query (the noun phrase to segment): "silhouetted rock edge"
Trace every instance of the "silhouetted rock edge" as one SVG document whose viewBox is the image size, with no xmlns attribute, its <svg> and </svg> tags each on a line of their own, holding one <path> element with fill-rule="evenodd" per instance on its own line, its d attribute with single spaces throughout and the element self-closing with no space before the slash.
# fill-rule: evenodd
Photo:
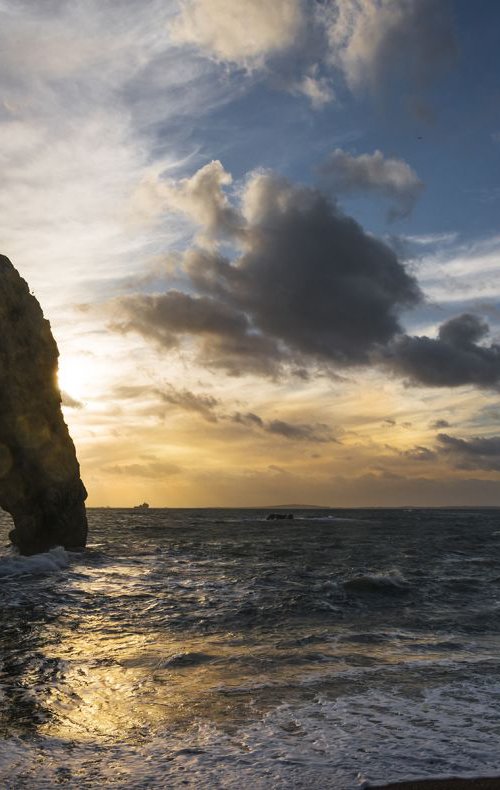
<svg viewBox="0 0 500 790">
<path fill-rule="evenodd" d="M 40 305 L 8 258 L 0 256 L 0 507 L 11 514 L 15 526 L 8 537 L 22 554 L 34 554 L 60 545 L 68 549 L 82 548 L 86 545 L 88 527 L 84 502 L 87 494 L 81 479 L 75 448 L 61 411 L 61 396 L 57 381 L 58 349 L 48 321 L 44 317 Z"/>
</svg>

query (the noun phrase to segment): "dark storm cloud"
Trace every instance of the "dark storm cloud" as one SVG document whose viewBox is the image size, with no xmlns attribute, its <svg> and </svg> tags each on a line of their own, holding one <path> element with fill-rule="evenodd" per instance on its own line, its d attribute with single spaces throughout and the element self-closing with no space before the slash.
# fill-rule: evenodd
<svg viewBox="0 0 500 790">
<path fill-rule="evenodd" d="M 185 255 L 185 271 L 199 295 L 173 291 L 151 296 L 141 295 L 122 298 L 120 305 L 124 317 L 119 326 L 122 331 L 135 330 L 167 349 L 176 345 L 183 336 L 197 337 L 200 358 L 206 366 L 224 369 L 231 374 L 246 372 L 275 375 L 286 365 L 304 368 L 307 364 L 332 365 L 354 365 L 368 362 L 374 349 L 389 343 L 401 330 L 398 320 L 399 310 L 416 304 L 420 298 L 418 286 L 387 245 L 364 232 L 358 223 L 343 214 L 318 190 L 295 185 L 270 173 L 253 174 L 243 195 L 242 221 L 238 226 L 238 240 L 242 245 L 242 253 L 232 262 L 212 250 L 194 248 Z"/>
<path fill-rule="evenodd" d="M 258 175 L 250 188 L 251 216 L 247 237 L 247 248 L 236 265 L 238 276 L 219 276 L 226 298 L 252 316 L 256 327 L 263 333 L 282 342 L 293 352 L 324 361 L 350 365 L 367 361 L 372 350 L 378 345 L 387 343 L 399 329 L 397 314 L 402 307 L 415 304 L 419 297 L 418 287 L 399 262 L 395 254 L 382 242 L 370 236 L 352 219 L 344 215 L 317 190 L 292 185 L 270 174 Z"/>
<path fill-rule="evenodd" d="M 439 451 L 454 463 L 455 467 L 461 469 L 473 469 L 489 471 L 500 471 L 500 436 L 488 437 L 474 437 L 467 440 L 440 433 L 437 438 L 439 443 Z"/>
<path fill-rule="evenodd" d="M 415 279 L 407 272 L 394 250 L 362 229 L 356 221 L 342 213 L 319 189 L 294 184 L 270 172 L 253 172 L 240 195 L 240 207 L 231 206 L 222 190 L 232 180 L 219 163 L 212 163 L 201 169 L 208 177 L 200 180 L 199 173 L 183 181 L 178 210 L 189 215 L 208 232 L 209 240 L 201 232 L 197 245 L 183 254 L 181 268 L 186 278 L 186 291 L 172 290 L 160 294 L 127 296 L 118 301 L 120 331 L 136 331 L 166 350 L 178 346 L 187 338 L 201 365 L 236 375 L 248 373 L 275 378 L 286 372 L 304 376 L 320 367 L 333 375 L 338 367 L 381 363 L 412 383 L 427 386 L 462 386 L 496 387 L 500 381 L 500 345 L 484 345 L 490 327 L 477 316 L 465 313 L 442 324 L 436 338 L 405 335 L 398 320 L 401 310 L 417 306 L 422 297 Z M 220 240 L 234 248 L 232 260 L 221 253 Z M 176 187 L 171 187 L 171 195 L 179 194 Z"/>
<path fill-rule="evenodd" d="M 233 376 L 238 376 L 248 373 L 273 378 L 277 378 L 282 371 L 283 365 L 290 363 L 292 356 L 288 350 L 281 347 L 275 339 L 255 331 L 250 330 L 239 335 L 230 336 L 213 336 L 205 339 L 201 345 L 198 360 L 201 364 L 213 369 L 221 369 Z M 299 370 L 296 375 L 301 375 Z"/>
<path fill-rule="evenodd" d="M 172 290 L 164 294 L 154 295 L 139 295 L 121 298 L 121 304 L 124 314 L 129 318 L 118 327 L 125 330 L 134 329 L 145 336 L 153 339 L 168 349 L 177 345 L 179 336 L 185 334 L 205 336 L 210 335 L 225 337 L 244 334 L 248 325 L 245 315 L 235 310 L 223 302 L 204 297 L 195 297 L 179 291 Z"/>
<path fill-rule="evenodd" d="M 223 368 L 232 375 L 237 376 L 249 372 L 260 375 L 277 376 L 280 365 L 289 358 L 288 352 L 279 348 L 276 340 L 256 331 L 244 312 L 236 306 L 231 305 L 228 300 L 204 296 L 194 296 L 178 291 L 169 291 L 163 294 L 130 296 L 120 299 L 121 319 L 113 324 L 113 328 L 121 332 L 135 331 L 152 340 L 164 350 L 178 346 L 184 336 L 198 339 L 199 362 L 208 368 Z"/>
<path fill-rule="evenodd" d="M 500 379 L 500 345 L 494 344 L 487 346 L 478 344 L 489 332 L 489 326 L 475 315 L 463 314 L 441 325 L 436 340 L 425 336 L 419 337 L 404 336 L 395 343 L 389 353 L 389 363 L 395 371 L 407 377 L 411 382 L 428 386 L 445 386 L 452 387 L 470 384 L 485 388 L 498 386 Z"/>
</svg>

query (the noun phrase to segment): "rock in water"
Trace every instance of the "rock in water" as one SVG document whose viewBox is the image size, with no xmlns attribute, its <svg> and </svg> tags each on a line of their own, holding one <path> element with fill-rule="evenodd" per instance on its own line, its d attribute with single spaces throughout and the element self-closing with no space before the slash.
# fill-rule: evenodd
<svg viewBox="0 0 500 790">
<path fill-rule="evenodd" d="M 88 495 L 82 482 L 74 445 L 61 411 L 61 396 L 57 381 L 58 350 L 48 322 L 44 317 L 40 305 L 8 258 L 0 255 L 0 507 L 11 514 L 15 525 L 9 536 L 22 554 L 33 554 L 60 545 L 66 548 L 85 547 L 87 535 L 87 521 L 84 501 Z"/>
</svg>

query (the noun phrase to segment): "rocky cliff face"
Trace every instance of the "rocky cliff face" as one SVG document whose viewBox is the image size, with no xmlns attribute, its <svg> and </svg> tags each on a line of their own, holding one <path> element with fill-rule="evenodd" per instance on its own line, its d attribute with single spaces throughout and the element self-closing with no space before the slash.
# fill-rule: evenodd
<svg viewBox="0 0 500 790">
<path fill-rule="evenodd" d="M 59 545 L 69 548 L 83 547 L 86 543 L 87 525 L 84 501 L 87 495 L 81 479 L 75 449 L 61 411 L 61 398 L 56 376 L 57 372 L 58 348 L 39 304 L 8 258 L 0 255 L 0 507 L 12 514 L 14 525 L 9 537 L 23 554 L 32 554 Z"/>
</svg>

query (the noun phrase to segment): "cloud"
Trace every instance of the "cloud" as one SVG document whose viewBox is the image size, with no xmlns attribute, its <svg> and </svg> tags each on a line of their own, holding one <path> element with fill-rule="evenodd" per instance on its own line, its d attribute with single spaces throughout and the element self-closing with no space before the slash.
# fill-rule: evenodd
<svg viewBox="0 0 500 790">
<path fill-rule="evenodd" d="M 203 0 L 183 0 L 179 14 L 169 27 L 173 42 L 193 46 L 201 55 L 233 68 L 244 69 L 246 78 L 266 79 L 273 88 L 306 97 L 315 109 L 322 108 L 336 97 L 324 58 L 327 48 L 325 29 L 317 13 L 317 1 L 298 0 L 212 0 L 209 4 Z"/>
<path fill-rule="evenodd" d="M 169 291 L 163 294 L 147 295 L 136 295 L 120 298 L 117 302 L 121 315 L 120 319 L 111 325 L 118 332 L 134 331 L 153 341 L 163 350 L 181 346 L 183 338 L 190 337 L 196 341 L 198 350 L 197 361 L 208 368 L 225 370 L 231 375 L 238 376 L 244 373 L 253 373 L 272 377 L 278 375 L 282 364 L 287 361 L 288 355 L 282 351 L 274 339 L 254 331 L 248 318 L 242 310 L 216 298 L 192 295 L 177 291 Z"/>
<path fill-rule="evenodd" d="M 196 394 L 186 389 L 180 391 L 170 386 L 170 388 L 160 393 L 161 398 L 163 402 L 171 404 L 180 408 L 186 411 L 198 413 L 206 420 L 210 422 L 217 422 L 218 418 L 215 411 L 219 404 L 218 400 L 212 396 L 203 394 Z"/>
<path fill-rule="evenodd" d="M 450 67 L 455 59 L 457 50 L 450 4 L 445 0 L 438 2 L 434 0 L 338 0 L 326 5 L 325 17 L 330 47 L 330 58 L 342 71 L 351 90 L 356 91 L 367 89 L 378 92 L 389 82 L 402 81 L 412 90 L 420 92 L 436 74 Z"/>
<path fill-rule="evenodd" d="M 252 427 L 264 428 L 264 422 L 261 417 L 251 412 L 243 413 L 237 412 L 232 415 L 231 420 L 236 423 L 239 424 Z"/>
<path fill-rule="evenodd" d="M 173 40 L 182 43 L 195 45 L 207 54 L 221 61 L 230 62 L 250 68 L 262 67 L 269 56 L 292 46 L 303 23 L 303 4 L 298 0 L 225 0 L 211 0 L 210 4 L 202 0 L 185 0 L 181 4 L 180 14 L 173 22 L 170 29 Z"/>
<path fill-rule="evenodd" d="M 393 202 L 389 217 L 393 219 L 405 217 L 410 214 L 424 186 L 412 168 L 403 160 L 392 158 L 385 158 L 382 152 L 377 150 L 372 154 L 365 154 L 354 156 L 338 147 L 320 169 L 325 184 L 336 194 L 377 193 Z"/>
<path fill-rule="evenodd" d="M 489 346 L 478 344 L 489 332 L 489 326 L 476 316 L 467 313 L 449 320 L 440 326 L 437 338 L 404 336 L 395 343 L 387 354 L 387 361 L 397 373 L 407 377 L 412 383 L 435 387 L 453 387 L 470 384 L 485 388 L 498 386 L 500 379 L 500 345 L 493 343 Z"/>
<path fill-rule="evenodd" d="M 125 464 L 102 467 L 102 471 L 107 474 L 116 475 L 121 475 L 129 477 L 135 477 L 157 479 L 178 474 L 182 471 L 180 467 L 173 463 L 162 461 L 152 461 L 144 464 Z"/>
<path fill-rule="evenodd" d="M 270 171 L 253 171 L 231 197 L 226 193 L 233 180 L 219 162 L 212 162 L 190 177 L 169 184 L 169 206 L 189 216 L 201 229 L 196 245 L 179 255 L 179 276 L 186 278 L 183 288 L 152 294 L 137 294 L 119 299 L 116 326 L 122 333 L 133 330 L 154 341 L 161 349 L 194 349 L 197 360 L 207 368 L 222 369 L 232 375 L 253 374 L 276 378 L 286 372 L 304 375 L 318 367 L 331 373 L 338 367 L 382 363 L 413 384 L 454 387 L 468 384 L 495 388 L 500 380 L 500 346 L 484 344 L 489 326 L 469 312 L 442 323 L 437 338 L 404 334 L 398 319 L 402 310 L 416 306 L 422 298 L 418 287 L 391 248 L 367 233 L 352 219 L 343 214 L 320 190 L 293 183 Z M 377 161 L 380 189 L 403 194 L 411 179 L 391 179 L 392 168 L 381 154 L 356 158 L 339 151 L 335 154 L 346 183 L 377 183 L 371 167 Z M 406 164 L 395 160 L 397 170 Z"/>
<path fill-rule="evenodd" d="M 65 391 L 61 391 L 61 399 L 62 405 L 68 408 L 79 409 L 83 409 L 83 403 L 74 398 Z"/>
<path fill-rule="evenodd" d="M 418 262 L 419 281 L 428 298 L 445 305 L 481 301 L 490 303 L 500 298 L 500 282 L 498 276 L 498 263 L 500 252 L 500 236 L 498 235 L 468 242 L 456 244 L 447 249 L 432 251 Z"/>
<path fill-rule="evenodd" d="M 403 241 L 422 246 L 429 246 L 450 244 L 456 241 L 459 234 L 456 232 L 448 232 L 444 233 L 432 233 L 416 235 L 407 235 L 400 237 Z"/>
<path fill-rule="evenodd" d="M 210 0 L 182 0 L 179 16 L 170 23 L 170 34 L 173 41 L 196 48 L 200 54 L 219 62 L 260 74 L 276 87 L 307 96 L 314 107 L 320 107 L 334 99 L 334 81 L 344 81 L 351 91 L 381 91 L 389 83 L 402 83 L 411 92 L 414 105 L 422 115 L 430 114 L 419 95 L 433 77 L 448 68 L 455 61 L 456 47 L 452 15 L 447 0 L 437 3 L 432 0 L 272 0 Z"/>
<path fill-rule="evenodd" d="M 376 348 L 387 345 L 401 330 L 397 315 L 402 309 L 419 303 L 420 294 L 417 284 L 387 245 L 366 233 L 356 221 L 346 216 L 317 189 L 294 184 L 271 172 L 253 172 L 249 177 L 241 194 L 240 207 L 231 207 L 231 216 L 238 218 L 236 224 L 228 225 L 226 216 L 198 210 L 197 217 L 212 234 L 226 237 L 232 232 L 234 245 L 239 249 L 231 261 L 213 249 L 194 247 L 184 255 L 184 271 L 189 280 L 190 293 L 173 290 L 153 295 L 137 295 L 123 298 L 117 303 L 123 317 L 115 325 L 122 331 L 134 330 L 154 340 L 166 350 L 175 346 L 186 336 L 197 342 L 199 360 L 207 366 L 224 369 L 233 374 L 252 372 L 277 376 L 284 368 L 301 368 L 313 364 L 323 366 L 366 364 Z M 207 204 L 212 205 L 222 183 L 218 177 L 202 195 Z M 184 197 L 186 186 L 185 182 L 178 208 L 186 211 Z M 189 184 L 198 182 L 196 173 Z"/>
<path fill-rule="evenodd" d="M 147 395 L 149 395 L 155 390 L 147 385 L 118 385 L 113 388 L 112 396 L 116 398 L 125 400 L 137 398 Z"/>
<path fill-rule="evenodd" d="M 412 461 L 419 461 L 426 462 L 435 460 L 437 454 L 432 450 L 424 446 L 417 446 L 408 450 L 400 452 L 401 456 L 408 459 Z"/>
<path fill-rule="evenodd" d="M 294 84 L 291 85 L 290 91 L 306 97 L 310 100 L 313 109 L 320 109 L 334 100 L 335 96 L 333 88 L 329 79 L 323 76 L 316 76 L 317 68 L 313 67 L 307 74 Z"/>
<path fill-rule="evenodd" d="M 474 437 L 470 439 L 463 439 L 444 434 L 438 434 L 439 451 L 455 463 L 456 468 L 470 470 L 500 471 L 500 436 L 486 437 Z"/>
<path fill-rule="evenodd" d="M 122 400 L 135 400 L 135 399 L 166 403 L 185 411 L 197 413 L 209 422 L 217 422 L 219 418 L 218 409 L 221 401 L 211 395 L 193 392 L 187 389 L 177 389 L 170 384 L 162 387 L 143 385 L 119 385 L 112 388 L 112 397 Z"/>
<path fill-rule="evenodd" d="M 280 420 L 272 420 L 267 424 L 266 429 L 269 433 L 279 435 L 292 440 L 301 440 L 317 442 L 324 442 L 335 441 L 331 435 L 329 428 L 323 424 L 316 425 L 300 424 L 293 424 Z"/>
<path fill-rule="evenodd" d="M 260 416 L 251 412 L 245 413 L 236 412 L 230 418 L 232 422 L 253 428 L 257 428 L 267 433 L 277 435 L 289 440 L 296 441 L 303 441 L 319 443 L 330 442 L 337 442 L 338 440 L 333 437 L 331 430 L 327 425 L 321 423 L 311 424 L 302 424 L 292 423 L 278 419 L 268 421 L 264 421 Z"/>
<path fill-rule="evenodd" d="M 440 429 L 450 427 L 450 423 L 447 420 L 443 419 L 439 419 L 430 423 L 430 428 L 439 430 Z"/>
<path fill-rule="evenodd" d="M 176 290 L 172 290 L 164 294 L 123 297 L 119 302 L 124 314 L 130 316 L 129 321 L 118 327 L 127 330 L 133 329 L 147 337 L 153 338 L 166 348 L 172 348 L 178 344 L 180 336 L 184 334 L 220 338 L 244 335 L 248 327 L 248 321 L 244 315 L 230 306 L 213 298 L 204 296 L 194 296 Z"/>
<path fill-rule="evenodd" d="M 190 178 L 185 178 L 178 181 L 156 181 L 157 200 L 160 209 L 164 210 L 168 209 L 183 213 L 204 229 L 204 238 L 210 238 L 216 235 L 225 235 L 230 236 L 238 233 L 240 219 L 238 214 L 231 206 L 222 188 L 232 183 L 232 178 L 219 161 L 213 161 L 200 169 Z"/>
<path fill-rule="evenodd" d="M 193 392 L 187 389 L 177 389 L 171 385 L 161 388 L 154 388 L 138 385 L 121 385 L 113 388 L 113 395 L 118 398 L 129 399 L 142 398 L 146 396 L 152 396 L 163 404 L 168 404 L 186 412 L 195 413 L 210 423 L 230 423 L 276 435 L 292 441 L 301 441 L 317 443 L 339 442 L 334 436 L 329 426 L 323 423 L 295 423 L 276 418 L 268 420 L 253 412 L 232 411 L 217 398 L 209 394 Z"/>
</svg>

